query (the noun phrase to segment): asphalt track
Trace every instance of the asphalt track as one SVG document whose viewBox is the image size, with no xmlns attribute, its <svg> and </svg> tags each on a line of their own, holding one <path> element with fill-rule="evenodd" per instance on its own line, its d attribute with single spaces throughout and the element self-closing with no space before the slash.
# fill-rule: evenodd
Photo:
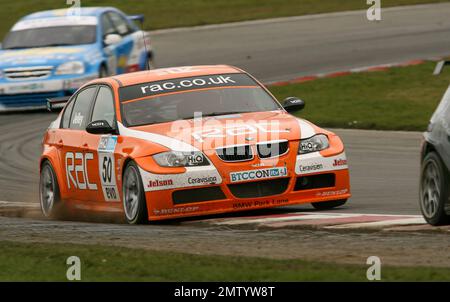
<svg viewBox="0 0 450 302">
<path fill-rule="evenodd" d="M 368 22 L 363 11 L 240 23 L 221 26 L 209 26 L 191 29 L 164 30 L 152 33 L 157 56 L 156 63 L 159 67 L 182 65 L 225 63 L 242 67 L 266 82 L 288 79 L 293 77 L 409 60 L 450 54 L 450 3 L 401 8 L 383 9 L 382 22 Z M 345 142 L 350 163 L 353 197 L 348 205 L 339 211 L 345 212 L 368 213 L 418 214 L 417 199 L 419 164 L 420 133 L 337 130 Z M 0 115 L 0 200 L 12 201 L 37 202 L 38 162 L 42 133 L 55 116 L 44 112 Z M 305 211 L 309 206 L 296 207 Z"/>
</svg>

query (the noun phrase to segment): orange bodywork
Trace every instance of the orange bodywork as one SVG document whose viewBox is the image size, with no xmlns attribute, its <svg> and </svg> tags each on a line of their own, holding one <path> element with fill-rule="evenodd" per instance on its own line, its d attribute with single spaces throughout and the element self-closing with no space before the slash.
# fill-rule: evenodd
<svg viewBox="0 0 450 302">
<path fill-rule="evenodd" d="M 45 133 L 41 161 L 49 160 L 56 173 L 61 198 L 67 205 L 76 209 L 104 212 L 123 212 L 122 193 L 122 180 L 124 168 L 129 161 L 134 161 L 140 169 L 146 200 L 149 221 L 266 208 L 278 206 L 346 199 L 350 197 L 349 172 L 343 144 L 338 136 L 301 119 L 297 119 L 282 109 L 273 111 L 244 113 L 237 116 L 211 117 L 131 127 L 127 127 L 123 122 L 119 88 L 137 84 L 199 76 L 226 74 L 243 74 L 242 70 L 227 66 L 195 66 L 146 71 L 99 79 L 85 85 L 106 85 L 110 87 L 115 99 L 115 110 L 120 132 L 116 135 L 100 135 L 90 134 L 83 130 L 64 129 L 60 127 L 63 112 Z M 174 141 L 200 151 L 206 156 L 210 164 L 206 167 L 165 167 L 158 165 L 152 155 L 172 150 L 168 143 Z M 329 147 L 322 151 L 303 155 L 298 154 L 300 140 L 317 134 L 325 134 L 329 141 Z M 224 147 L 248 145 L 254 154 L 253 158 L 244 161 L 228 162 L 219 157 L 217 150 Z M 288 147 L 287 151 L 274 157 L 262 158 L 258 155 L 259 145 L 286 142 Z M 104 171 L 111 170 L 112 179 L 105 181 Z M 110 148 L 103 145 L 112 143 Z"/>
</svg>

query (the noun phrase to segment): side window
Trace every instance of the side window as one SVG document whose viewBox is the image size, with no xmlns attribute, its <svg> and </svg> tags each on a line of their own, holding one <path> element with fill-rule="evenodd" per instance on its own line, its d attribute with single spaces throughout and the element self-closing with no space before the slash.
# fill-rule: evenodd
<svg viewBox="0 0 450 302">
<path fill-rule="evenodd" d="M 74 102 L 72 99 L 66 106 L 64 110 L 64 112 L 62 122 L 62 128 L 66 128 L 65 129 L 69 128 L 70 123 L 70 119 L 74 103 Z"/>
<path fill-rule="evenodd" d="M 92 121 L 105 120 L 113 127 L 115 126 L 115 121 L 114 100 L 113 95 L 109 87 L 102 86 L 99 90 L 93 110 Z"/>
<path fill-rule="evenodd" d="M 74 102 L 75 102 L 73 110 L 71 117 L 70 125 L 70 129 L 83 130 L 86 128 L 88 121 L 90 109 L 97 87 L 93 86 L 95 87 L 90 87 L 85 89 L 78 94 Z"/>
<path fill-rule="evenodd" d="M 114 26 L 111 22 L 110 19 L 107 14 L 103 14 L 101 18 L 102 28 L 103 37 L 104 37 L 109 34 L 113 34 L 116 33 L 116 30 Z"/>
<path fill-rule="evenodd" d="M 127 20 L 122 16 L 114 12 L 110 12 L 109 15 L 110 18 L 117 32 L 118 33 L 123 36 L 129 34 L 132 30 Z"/>
</svg>

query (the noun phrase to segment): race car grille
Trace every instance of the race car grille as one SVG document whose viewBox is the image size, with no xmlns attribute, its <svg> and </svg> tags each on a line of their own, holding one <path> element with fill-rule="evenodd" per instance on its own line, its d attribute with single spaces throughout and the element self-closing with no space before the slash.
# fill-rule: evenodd
<svg viewBox="0 0 450 302">
<path fill-rule="evenodd" d="M 52 72 L 53 68 L 52 66 L 37 66 L 37 67 L 15 68 L 11 68 L 5 69 L 3 70 L 5 78 L 12 80 L 29 80 L 46 78 L 50 76 Z"/>
<path fill-rule="evenodd" d="M 311 176 L 298 177 L 295 184 L 294 191 L 298 191 L 323 188 L 332 187 L 336 186 L 335 185 L 335 174 L 331 173 L 326 174 L 313 175 Z"/>
<path fill-rule="evenodd" d="M 220 187 L 216 186 L 215 187 L 199 188 L 193 189 L 189 189 L 181 190 L 173 192 L 172 197 L 173 202 L 175 205 L 182 204 L 198 202 L 211 201 L 216 200 L 227 199 Z"/>
<path fill-rule="evenodd" d="M 261 143 L 257 145 L 257 149 L 259 157 L 263 159 L 267 158 L 276 157 L 280 156 L 287 153 L 289 148 L 289 144 L 287 140 L 282 142 L 275 142 Z"/>
<path fill-rule="evenodd" d="M 281 179 L 259 181 L 255 182 L 228 185 L 231 192 L 235 197 L 240 198 L 253 198 L 269 196 L 276 195 L 284 193 L 287 189 L 289 182 L 289 178 L 279 178 Z"/>
<path fill-rule="evenodd" d="M 219 158 L 224 161 L 229 162 L 236 162 L 245 161 L 253 159 L 253 154 L 252 149 L 250 145 L 244 145 L 240 146 L 236 146 L 224 148 L 216 149 L 216 152 Z"/>
</svg>

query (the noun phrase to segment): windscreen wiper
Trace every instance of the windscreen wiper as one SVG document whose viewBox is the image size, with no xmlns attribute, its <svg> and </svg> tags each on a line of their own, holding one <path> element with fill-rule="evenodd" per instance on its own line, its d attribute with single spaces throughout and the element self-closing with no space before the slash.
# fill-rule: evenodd
<svg viewBox="0 0 450 302">
<path fill-rule="evenodd" d="M 199 115 L 198 117 L 210 117 L 215 116 L 230 115 L 237 114 L 248 113 L 252 111 L 230 111 L 228 112 L 215 112 Z M 192 119 L 197 117 L 198 116 L 192 116 L 188 117 L 184 117 L 183 119 Z"/>
</svg>

